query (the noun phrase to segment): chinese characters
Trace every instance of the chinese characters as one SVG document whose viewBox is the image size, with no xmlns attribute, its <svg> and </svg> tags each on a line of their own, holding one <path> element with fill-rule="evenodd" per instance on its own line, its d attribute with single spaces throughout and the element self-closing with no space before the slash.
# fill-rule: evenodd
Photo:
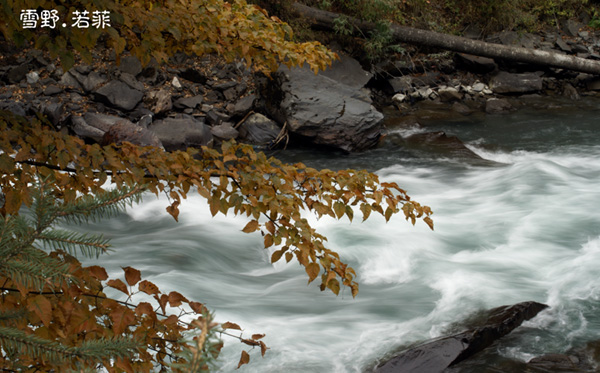
<svg viewBox="0 0 600 373">
<path fill-rule="evenodd" d="M 49 28 L 54 29 L 57 25 L 60 18 L 57 10 L 43 10 L 39 13 L 34 9 L 27 9 L 25 10 L 21 10 L 20 19 L 22 22 L 23 28 L 33 29 L 37 28 L 39 22 L 41 28 Z M 72 16 L 71 20 L 74 22 L 69 27 L 86 28 L 93 27 L 98 29 L 102 28 L 111 27 L 110 20 L 110 11 L 100 11 L 96 10 L 92 12 L 90 18 L 90 12 L 86 10 L 80 11 L 76 10 L 72 12 Z M 68 27 L 67 23 L 62 23 L 62 27 Z"/>
</svg>

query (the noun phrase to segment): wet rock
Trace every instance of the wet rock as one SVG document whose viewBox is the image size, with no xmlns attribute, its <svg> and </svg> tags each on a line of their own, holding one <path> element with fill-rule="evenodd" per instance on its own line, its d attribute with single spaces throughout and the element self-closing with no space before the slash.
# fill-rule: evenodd
<svg viewBox="0 0 600 373">
<path fill-rule="evenodd" d="M 456 88 L 450 87 L 445 87 L 438 89 L 437 93 L 439 97 L 442 102 L 450 102 L 462 100 L 463 96 Z"/>
<path fill-rule="evenodd" d="M 276 122 L 259 113 L 253 113 L 239 128 L 240 137 L 246 142 L 255 145 L 267 145 L 276 139 L 281 131 L 281 129 Z"/>
<path fill-rule="evenodd" d="M 236 139 L 239 133 L 231 124 L 232 123 L 226 122 L 223 124 L 211 127 L 211 132 L 213 136 L 219 139 L 224 140 Z"/>
<path fill-rule="evenodd" d="M 524 93 L 540 91 L 543 86 L 543 82 L 539 75 L 532 73 L 513 74 L 506 72 L 500 72 L 490 80 L 490 87 L 495 93 L 504 94 L 512 94 L 516 93 L 520 94 Z"/>
<path fill-rule="evenodd" d="M 484 74 L 489 73 L 496 70 L 498 67 L 494 60 L 490 58 L 478 56 L 462 53 L 456 53 L 456 61 L 458 66 L 466 70 L 471 72 Z"/>
<path fill-rule="evenodd" d="M 183 114 L 176 118 L 167 118 L 163 120 L 159 120 L 154 122 L 149 126 L 149 130 L 153 131 L 158 137 L 167 151 L 180 150 L 184 150 L 189 147 L 198 148 L 202 146 L 212 146 L 213 140 L 210 129 L 204 123 L 189 115 Z"/>
<path fill-rule="evenodd" d="M 123 72 L 131 75 L 135 77 L 142 72 L 142 65 L 140 61 L 137 57 L 133 56 L 123 56 L 120 60 L 119 70 Z"/>
<path fill-rule="evenodd" d="M 562 95 L 569 98 L 573 100 L 579 100 L 580 96 L 576 88 L 571 85 L 570 83 L 566 83 L 563 88 L 563 90 Z"/>
<path fill-rule="evenodd" d="M 510 306 L 503 306 L 490 310 L 486 319 L 482 324 L 464 332 L 446 337 L 441 337 L 404 351 L 376 368 L 375 373 L 437 373 L 442 372 L 450 366 L 466 359 L 481 351 L 519 326 L 524 321 L 531 319 L 548 306 L 535 302 L 525 302 Z"/>
<path fill-rule="evenodd" d="M 141 126 L 139 126 L 125 119 L 120 119 L 106 131 L 101 140 L 101 145 L 114 144 L 120 144 L 126 141 L 141 146 L 146 146 L 163 147 L 161 142 L 155 133 Z"/>
<path fill-rule="evenodd" d="M 202 104 L 203 98 L 201 95 L 196 95 L 198 96 L 180 98 L 176 100 L 173 104 L 175 108 L 182 110 L 187 108 L 194 109 L 197 107 Z"/>
<path fill-rule="evenodd" d="M 600 79 L 591 79 L 586 82 L 586 87 L 588 90 L 595 91 L 600 91 Z"/>
<path fill-rule="evenodd" d="M 473 113 L 473 110 L 463 103 L 459 102 L 454 102 L 452 105 L 452 110 L 463 115 L 467 116 Z"/>
<path fill-rule="evenodd" d="M 486 101 L 485 112 L 489 114 L 506 114 L 516 109 L 511 105 L 509 101 L 505 99 L 491 98 Z"/>
<path fill-rule="evenodd" d="M 462 158 L 481 159 L 481 157 L 466 147 L 464 143 L 455 136 L 447 136 L 442 130 L 437 132 L 418 133 L 407 137 L 405 141 L 407 145 L 414 147 L 426 148 L 426 150 L 435 152 L 453 158 Z"/>
<path fill-rule="evenodd" d="M 322 75 L 316 75 L 306 67 L 290 69 L 282 68 L 278 73 L 278 78 L 271 86 L 271 92 L 265 95 L 266 100 L 270 101 L 267 105 L 271 116 L 281 123 L 287 122 L 290 132 L 303 136 L 315 144 L 331 146 L 346 151 L 359 151 L 375 146 L 383 130 L 383 115 L 374 108 L 368 93 L 363 90 L 358 90 Z"/>
<path fill-rule="evenodd" d="M 408 99 L 409 96 L 406 95 L 401 93 L 397 93 L 392 97 L 392 101 L 397 104 L 400 104 L 404 102 Z"/>
<path fill-rule="evenodd" d="M 145 98 L 145 102 L 146 104 L 154 114 L 158 114 L 167 112 L 171 110 L 173 106 L 171 94 L 169 90 L 165 89 L 147 91 Z"/>
<path fill-rule="evenodd" d="M 120 81 L 113 80 L 95 91 L 94 94 L 96 100 L 100 101 L 122 110 L 129 111 L 133 109 L 141 101 L 143 96 L 142 92 L 131 88 L 126 84 Z"/>
</svg>

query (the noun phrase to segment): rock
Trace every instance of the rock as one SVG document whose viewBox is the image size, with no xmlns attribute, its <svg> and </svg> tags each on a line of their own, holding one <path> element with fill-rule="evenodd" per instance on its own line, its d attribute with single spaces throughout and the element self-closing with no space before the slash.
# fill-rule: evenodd
<svg viewBox="0 0 600 373">
<path fill-rule="evenodd" d="M 403 102 L 407 100 L 408 96 L 404 94 L 400 93 L 397 93 L 392 97 L 392 101 L 397 104 L 403 103 Z"/>
<path fill-rule="evenodd" d="M 440 88 L 437 93 L 439 97 L 442 102 L 450 102 L 462 100 L 463 96 L 456 88 L 450 87 L 446 87 L 444 88 Z"/>
<path fill-rule="evenodd" d="M 437 373 L 442 372 L 450 366 L 466 359 L 489 346 L 495 341 L 508 334 L 523 322 L 532 318 L 548 306 L 535 302 L 524 302 L 511 306 L 504 306 L 493 309 L 488 312 L 488 316 L 484 323 L 464 332 L 446 337 L 441 337 L 404 351 L 376 368 L 374 372 L 381 373 Z"/>
<path fill-rule="evenodd" d="M 591 79 L 586 82 L 586 87 L 588 90 L 595 91 L 600 91 L 600 79 Z"/>
<path fill-rule="evenodd" d="M 572 48 L 560 37 L 556 39 L 556 46 L 561 50 L 568 53 L 572 52 Z"/>
<path fill-rule="evenodd" d="M 231 119 L 231 117 L 224 113 L 213 109 L 210 110 L 210 111 L 206 113 L 206 118 L 209 123 L 214 126 L 214 125 L 218 125 Z"/>
<path fill-rule="evenodd" d="M 357 60 L 345 54 L 339 53 L 340 59 L 333 62 L 332 66 L 321 72 L 320 75 L 323 75 L 357 90 L 365 86 L 372 77 L 371 73 L 364 70 Z"/>
<path fill-rule="evenodd" d="M 404 139 L 407 145 L 413 147 L 425 148 L 429 152 L 434 151 L 432 152 L 440 153 L 444 156 L 455 158 L 461 158 L 482 159 L 481 157 L 466 147 L 464 143 L 455 136 L 447 136 L 442 130 L 437 132 L 433 132 L 419 133 L 409 136 Z"/>
<path fill-rule="evenodd" d="M 253 113 L 239 128 L 240 137 L 246 142 L 256 145 L 266 145 L 275 140 L 281 131 L 281 129 L 276 122 L 258 113 Z"/>
<path fill-rule="evenodd" d="M 504 94 L 519 93 L 519 94 L 539 91 L 543 88 L 542 79 L 538 75 L 531 73 L 514 74 L 506 72 L 500 72 L 490 80 L 490 87 L 495 93 Z"/>
<path fill-rule="evenodd" d="M 106 131 L 100 129 L 92 126 L 88 124 L 82 117 L 73 115 L 71 118 L 71 129 L 76 135 L 85 140 L 91 140 L 95 142 L 100 143 Z"/>
<path fill-rule="evenodd" d="M 96 99 L 119 109 L 130 111 L 142 100 L 143 94 L 142 92 L 131 88 L 126 84 L 120 81 L 113 80 L 95 91 L 93 92 Z"/>
<path fill-rule="evenodd" d="M 253 107 L 254 103 L 256 99 L 256 95 L 252 94 L 250 94 L 238 100 L 235 104 L 232 114 L 235 116 L 242 116 L 247 114 Z"/>
<path fill-rule="evenodd" d="M 564 86 L 562 94 L 565 97 L 567 97 L 573 100 L 579 100 L 580 96 L 576 88 L 571 85 L 570 83 L 566 83 Z"/>
<path fill-rule="evenodd" d="M 211 131 L 212 135 L 222 140 L 228 140 L 237 138 L 239 132 L 228 122 L 223 123 L 223 124 L 211 127 Z"/>
<path fill-rule="evenodd" d="M 142 72 L 142 65 L 140 61 L 137 57 L 133 56 L 125 56 L 120 58 L 120 62 L 119 69 L 121 72 L 129 74 L 135 77 Z"/>
<path fill-rule="evenodd" d="M 410 94 L 411 97 L 418 99 L 426 99 L 431 98 L 434 92 L 430 87 L 423 87 Z"/>
<path fill-rule="evenodd" d="M 486 87 L 486 85 L 480 82 L 476 82 L 478 83 L 473 84 L 472 88 L 474 92 L 482 92 Z"/>
<path fill-rule="evenodd" d="M 264 96 L 268 102 L 267 106 L 271 116 L 281 123 L 287 122 L 290 132 L 306 137 L 315 144 L 330 146 L 347 151 L 359 151 L 375 146 L 383 130 L 383 115 L 375 109 L 369 96 L 364 90 L 358 90 L 322 75 L 316 75 L 306 67 L 290 69 L 281 68 L 278 73 L 278 86 L 271 85 L 271 92 Z"/>
<path fill-rule="evenodd" d="M 9 69 L 7 74 L 6 77 L 7 79 L 9 84 L 16 84 L 25 79 L 26 75 L 29 71 L 31 67 L 27 64 L 21 64 L 23 65 L 16 66 Z"/>
<path fill-rule="evenodd" d="M 98 73 L 94 71 L 90 72 L 85 75 L 79 72 L 76 68 L 72 68 L 68 73 L 73 76 L 85 92 L 91 92 L 107 81 L 107 79 Z M 86 71 L 88 70 L 80 67 L 79 68 L 80 71 Z"/>
<path fill-rule="evenodd" d="M 158 114 L 170 111 L 172 109 L 173 105 L 170 91 L 166 89 L 160 89 L 147 92 L 145 98 L 145 102 L 146 104 L 154 114 Z"/>
<path fill-rule="evenodd" d="M 533 368 L 539 371 L 546 372 L 554 372 L 567 371 L 571 372 L 576 371 L 580 361 L 576 356 L 571 356 L 563 354 L 548 354 L 542 356 L 531 359 L 527 364 L 528 367 Z"/>
<path fill-rule="evenodd" d="M 466 105 L 460 102 L 454 102 L 452 106 L 452 110 L 461 114 L 467 116 L 473 113 L 473 110 Z"/>
<path fill-rule="evenodd" d="M 477 56 L 472 55 L 463 53 L 456 53 L 456 61 L 459 66 L 464 69 L 471 72 L 484 74 L 489 73 L 496 70 L 498 67 L 494 60 L 490 58 Z"/>
<path fill-rule="evenodd" d="M 208 126 L 191 116 L 184 114 L 176 118 L 167 118 L 163 120 L 159 120 L 152 123 L 149 127 L 158 137 L 167 151 L 180 150 L 184 150 L 189 147 L 198 148 L 202 146 L 212 146 L 213 140 L 211 132 Z"/>
<path fill-rule="evenodd" d="M 225 97 L 225 100 L 230 102 L 233 101 L 239 97 L 238 94 L 237 90 L 234 87 L 228 89 L 223 92 L 223 96 Z"/>
<path fill-rule="evenodd" d="M 402 77 L 396 77 L 388 80 L 389 83 L 392 88 L 393 93 L 402 93 L 404 94 L 409 93 L 413 90 L 412 83 L 412 77 L 410 76 L 404 76 Z"/>
<path fill-rule="evenodd" d="M 66 72 L 61 76 L 60 81 L 59 83 L 64 86 L 71 87 L 79 89 L 82 89 L 81 85 L 75 77 L 68 72 Z"/>
<path fill-rule="evenodd" d="M 12 101 L 3 101 L 5 102 L 0 101 L 0 109 L 9 111 L 18 116 L 25 116 L 26 114 L 26 109 L 23 103 Z"/>
<path fill-rule="evenodd" d="M 513 31 L 502 31 L 498 36 L 500 42 L 504 45 L 512 46 L 516 46 L 520 45 L 520 37 L 518 33 Z"/>
<path fill-rule="evenodd" d="M 39 83 L 40 78 L 38 73 L 34 71 L 32 71 L 26 74 L 26 79 L 28 84 L 36 84 L 38 81 Z"/>
<path fill-rule="evenodd" d="M 141 146 L 147 146 L 162 147 L 162 144 L 155 133 L 147 129 L 137 125 L 125 119 L 120 119 L 106 131 L 101 140 L 101 145 L 114 144 L 121 144 L 125 141 Z"/>
<path fill-rule="evenodd" d="M 63 114 L 63 105 L 59 102 L 46 102 L 41 104 L 40 110 L 43 114 L 47 116 L 50 121 L 54 126 L 58 125 Z"/>
<path fill-rule="evenodd" d="M 130 87 L 137 90 L 142 91 L 144 91 L 144 85 L 136 79 L 134 75 L 127 73 L 124 72 L 120 74 L 119 79 L 120 80 L 125 83 Z"/>
<path fill-rule="evenodd" d="M 49 85 L 43 90 L 44 95 L 49 96 L 51 96 L 63 92 L 63 89 L 55 85 Z"/>
<path fill-rule="evenodd" d="M 182 89 L 183 86 L 182 85 L 177 77 L 173 77 L 172 81 L 171 82 L 172 86 L 177 89 Z"/>
<path fill-rule="evenodd" d="M 486 101 L 485 112 L 489 114 L 506 114 L 516 109 L 511 105 L 509 101 L 505 99 L 491 98 Z"/>
<path fill-rule="evenodd" d="M 574 37 L 578 36 L 579 30 L 584 26 L 576 21 L 572 20 L 569 19 L 562 22 L 561 27 L 562 27 L 562 31 L 568 36 Z"/>
<path fill-rule="evenodd" d="M 198 96 L 180 98 L 175 101 L 173 105 L 174 105 L 174 107 L 181 110 L 187 108 L 195 109 L 197 107 L 202 104 L 203 98 L 201 95 L 196 95 Z"/>
</svg>

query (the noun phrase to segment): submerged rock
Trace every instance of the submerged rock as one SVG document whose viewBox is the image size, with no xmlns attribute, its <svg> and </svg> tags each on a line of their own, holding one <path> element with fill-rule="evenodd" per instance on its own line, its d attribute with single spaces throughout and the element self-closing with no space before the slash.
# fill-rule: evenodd
<svg viewBox="0 0 600 373">
<path fill-rule="evenodd" d="M 524 302 L 509 306 L 503 306 L 490 310 L 487 318 L 483 324 L 461 333 L 446 337 L 441 337 L 404 351 L 391 359 L 375 368 L 376 373 L 431 373 L 442 372 L 450 366 L 466 359 L 489 346 L 495 341 L 508 334 L 523 322 L 532 318 L 548 306 L 535 302 Z"/>
</svg>

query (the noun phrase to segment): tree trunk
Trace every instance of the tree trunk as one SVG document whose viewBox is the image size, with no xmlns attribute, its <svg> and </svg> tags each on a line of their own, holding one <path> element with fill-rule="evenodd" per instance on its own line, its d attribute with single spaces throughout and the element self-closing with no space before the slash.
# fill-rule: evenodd
<svg viewBox="0 0 600 373">
<path fill-rule="evenodd" d="M 390 27 L 394 41 L 437 48 L 491 58 L 495 58 L 540 65 L 577 71 L 592 74 L 600 75 L 600 61 L 591 60 L 559 53 L 491 43 L 445 34 L 396 25 L 392 23 Z M 316 26 L 331 30 L 333 29 L 334 20 L 340 16 L 336 13 L 315 9 L 299 3 L 294 3 L 293 8 L 297 13 L 311 22 Z M 375 29 L 375 24 L 359 20 L 351 17 L 347 17 L 350 24 L 364 33 Z"/>
</svg>

